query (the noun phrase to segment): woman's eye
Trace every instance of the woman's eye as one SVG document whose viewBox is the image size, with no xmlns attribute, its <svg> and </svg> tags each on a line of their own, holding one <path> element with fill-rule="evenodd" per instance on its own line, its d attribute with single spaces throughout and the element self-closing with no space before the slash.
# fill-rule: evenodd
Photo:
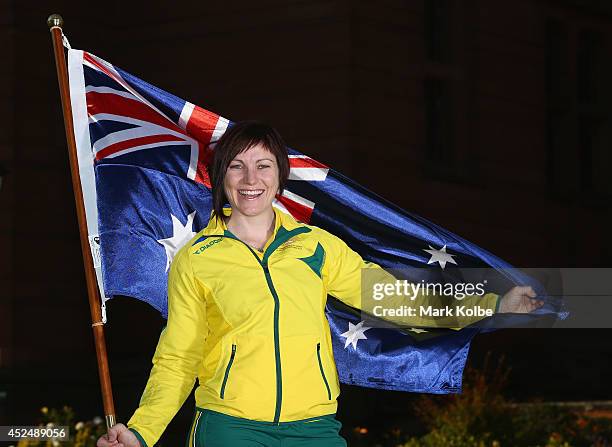
<svg viewBox="0 0 612 447">
<path fill-rule="evenodd" d="M 270 165 L 259 165 L 258 168 L 261 169 L 270 167 Z"/>
<path fill-rule="evenodd" d="M 241 168 L 242 165 L 238 164 L 234 164 L 229 166 L 231 170 L 232 169 Z"/>
</svg>

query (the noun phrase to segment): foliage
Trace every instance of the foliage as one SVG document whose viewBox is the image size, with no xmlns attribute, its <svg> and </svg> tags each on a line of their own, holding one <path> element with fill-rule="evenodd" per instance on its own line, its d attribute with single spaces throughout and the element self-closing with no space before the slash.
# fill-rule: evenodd
<svg viewBox="0 0 612 447">
<path fill-rule="evenodd" d="M 65 406 L 60 409 L 49 409 L 46 407 L 41 407 L 41 421 L 40 426 L 52 428 L 64 426 L 69 427 L 70 433 L 70 439 L 66 441 L 50 440 L 39 441 L 37 440 L 21 440 L 17 443 L 17 447 L 95 447 L 97 439 L 106 432 L 106 427 L 102 418 L 96 417 L 88 421 L 79 421 L 75 422 L 75 414 L 72 408 Z"/>
<path fill-rule="evenodd" d="M 466 374 L 465 386 L 462 394 L 444 397 L 423 395 L 419 400 L 414 410 L 430 432 L 420 438 L 412 437 L 401 447 L 438 447 L 442 446 L 455 447 L 578 447 L 589 446 L 602 447 L 611 445 L 612 425 L 609 421 L 600 421 L 586 418 L 567 409 L 541 403 L 535 403 L 527 405 L 516 405 L 506 399 L 502 392 L 507 381 L 510 370 L 504 366 L 503 358 L 492 371 L 488 356 L 481 370 L 467 369 Z"/>
</svg>

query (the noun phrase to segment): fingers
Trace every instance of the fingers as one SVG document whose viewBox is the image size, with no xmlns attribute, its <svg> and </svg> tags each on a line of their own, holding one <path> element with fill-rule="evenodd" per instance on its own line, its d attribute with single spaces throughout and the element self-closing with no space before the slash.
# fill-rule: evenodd
<svg viewBox="0 0 612 447">
<path fill-rule="evenodd" d="M 544 301 L 530 298 L 527 301 L 528 312 L 530 312 L 539 308 L 543 306 L 544 305 Z"/>
<path fill-rule="evenodd" d="M 531 286 L 515 286 L 515 291 L 521 298 L 525 310 L 524 311 L 528 313 L 542 306 L 544 301 L 540 300 L 536 300 L 537 293 L 535 291 Z"/>
<path fill-rule="evenodd" d="M 118 442 L 117 439 L 118 435 L 118 431 L 116 427 L 110 427 L 112 428 L 108 429 L 107 438 L 110 444 L 112 445 Z"/>
<path fill-rule="evenodd" d="M 98 440 L 96 444 L 97 447 L 110 447 L 114 444 L 110 442 L 108 438 L 108 433 L 103 435 L 98 439 Z"/>
<path fill-rule="evenodd" d="M 534 307 L 534 308 L 538 308 L 544 305 L 544 301 L 542 300 L 530 298 L 529 301 Z"/>
<path fill-rule="evenodd" d="M 101 436 L 98 440 L 96 444 L 97 447 L 117 447 L 118 441 L 109 442 L 108 438 L 108 434 L 106 434 Z"/>
<path fill-rule="evenodd" d="M 122 424 L 118 424 L 108 429 L 107 433 L 99 438 L 97 443 L 97 447 L 123 447 L 123 445 L 118 439 L 121 432 L 123 431 L 124 427 Z"/>
<path fill-rule="evenodd" d="M 536 298 L 537 294 L 531 286 L 518 286 L 514 288 L 516 289 L 515 290 L 522 295 L 526 295 L 532 298 Z"/>
</svg>

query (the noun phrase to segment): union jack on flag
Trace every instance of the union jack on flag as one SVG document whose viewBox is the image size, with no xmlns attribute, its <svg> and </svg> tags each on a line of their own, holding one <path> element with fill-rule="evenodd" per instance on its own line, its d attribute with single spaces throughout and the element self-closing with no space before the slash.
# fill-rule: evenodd
<svg viewBox="0 0 612 447">
<path fill-rule="evenodd" d="M 167 271 L 175 251 L 207 224 L 211 208 L 210 184 L 207 169 L 215 143 L 232 122 L 212 112 L 170 94 L 89 53 L 79 50 L 69 50 L 69 71 L 73 116 L 90 242 L 102 297 L 125 295 L 146 301 L 167 317 Z M 446 267 L 458 263 L 465 267 L 490 267 L 499 272 L 496 283 L 500 293 L 516 284 L 534 283 L 499 258 L 433 223 L 400 209 L 323 164 L 289 148 L 291 170 L 288 184 L 282 196 L 278 196 L 274 204 L 300 221 L 321 227 L 340 237 L 364 258 L 388 268 L 420 267 L 414 271 L 435 276 Z M 446 332 L 435 337 L 388 328 L 370 328 L 363 326 L 359 313 L 345 307 L 330 297 L 326 309 L 333 339 L 334 355 L 340 379 L 344 383 L 385 389 L 437 393 L 459 392 L 470 342 L 479 329 L 473 328 Z"/>
</svg>

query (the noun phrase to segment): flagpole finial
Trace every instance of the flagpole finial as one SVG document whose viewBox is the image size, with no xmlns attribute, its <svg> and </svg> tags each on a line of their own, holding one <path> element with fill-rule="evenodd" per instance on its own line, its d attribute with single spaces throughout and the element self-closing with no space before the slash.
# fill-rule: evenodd
<svg viewBox="0 0 612 447">
<path fill-rule="evenodd" d="M 49 28 L 56 27 L 62 28 L 63 26 L 63 18 L 58 14 L 53 14 L 49 16 L 47 20 L 47 24 Z"/>
</svg>

